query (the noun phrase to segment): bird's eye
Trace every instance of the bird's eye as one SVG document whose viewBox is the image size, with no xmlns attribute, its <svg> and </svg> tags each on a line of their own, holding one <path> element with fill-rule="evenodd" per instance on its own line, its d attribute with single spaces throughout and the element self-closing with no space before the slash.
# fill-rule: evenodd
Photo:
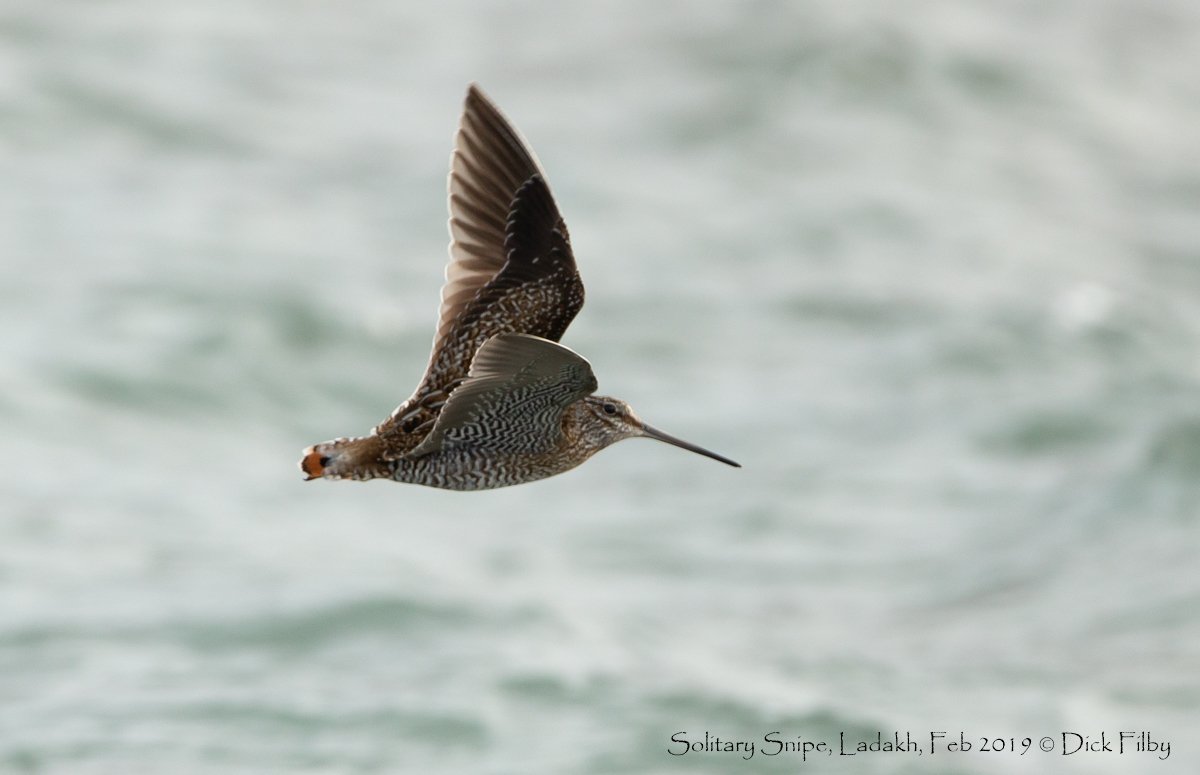
<svg viewBox="0 0 1200 775">
<path fill-rule="evenodd" d="M 615 415 L 618 413 L 618 409 L 616 405 L 612 403 L 606 402 L 602 407 L 604 412 L 609 415 Z"/>
</svg>

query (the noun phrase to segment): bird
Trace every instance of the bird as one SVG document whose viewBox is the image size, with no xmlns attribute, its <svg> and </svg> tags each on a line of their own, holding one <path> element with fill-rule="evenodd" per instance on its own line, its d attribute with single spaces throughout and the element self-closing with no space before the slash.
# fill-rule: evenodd
<svg viewBox="0 0 1200 775">
<path fill-rule="evenodd" d="M 584 303 L 584 289 L 571 247 L 569 234 L 539 161 L 519 132 L 474 82 L 468 88 L 452 151 L 448 185 L 450 247 L 432 351 L 424 374 L 412 395 L 366 436 L 334 439 L 305 448 L 299 466 L 307 479 L 385 479 L 459 491 L 486 490 L 534 481 L 568 471 L 618 440 L 649 437 L 739 468 L 735 461 L 668 434 L 644 422 L 625 401 L 595 394 L 598 382 L 588 361 L 558 342 Z"/>
</svg>

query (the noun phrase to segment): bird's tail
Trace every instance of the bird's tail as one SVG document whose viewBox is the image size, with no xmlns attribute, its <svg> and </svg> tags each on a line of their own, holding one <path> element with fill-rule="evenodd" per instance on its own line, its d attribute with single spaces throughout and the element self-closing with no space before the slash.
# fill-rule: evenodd
<svg viewBox="0 0 1200 775">
<path fill-rule="evenodd" d="M 382 458 L 382 444 L 376 435 L 357 438 L 341 438 L 310 446 L 303 451 L 299 466 L 307 480 L 322 478 L 353 479 L 362 480 L 390 476 L 389 462 Z"/>
</svg>

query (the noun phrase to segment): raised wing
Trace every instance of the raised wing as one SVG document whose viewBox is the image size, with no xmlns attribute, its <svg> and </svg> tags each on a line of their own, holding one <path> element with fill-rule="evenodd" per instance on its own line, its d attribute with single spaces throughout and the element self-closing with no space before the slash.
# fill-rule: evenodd
<svg viewBox="0 0 1200 775">
<path fill-rule="evenodd" d="M 597 382 L 588 362 L 571 350 L 546 339 L 526 335 L 509 333 L 495 336 L 480 347 L 471 366 L 468 378 L 453 392 L 429 433 L 407 456 L 416 457 L 460 446 L 500 452 L 539 452 L 551 449 L 561 440 L 563 413 L 567 406 L 597 390 Z"/>
<path fill-rule="evenodd" d="M 477 350 L 492 337 L 505 333 L 524 333 L 557 342 L 583 304 L 584 293 L 571 250 L 568 232 L 538 163 L 518 133 L 475 84 L 470 85 L 451 160 L 449 195 L 451 246 L 441 307 L 429 365 L 414 394 L 375 430 L 388 439 L 390 454 L 404 454 L 416 443 L 410 434 L 434 420 L 452 391 L 464 380 Z"/>
<path fill-rule="evenodd" d="M 446 269 L 435 344 L 452 332 L 455 321 L 478 291 L 498 273 L 508 259 L 506 245 L 509 218 L 518 189 L 535 175 L 545 176 L 538 161 L 519 134 L 475 84 L 470 84 L 452 154 L 448 185 L 450 245 L 450 260 Z M 559 219 L 555 211 L 554 218 L 542 226 L 553 229 Z"/>
</svg>

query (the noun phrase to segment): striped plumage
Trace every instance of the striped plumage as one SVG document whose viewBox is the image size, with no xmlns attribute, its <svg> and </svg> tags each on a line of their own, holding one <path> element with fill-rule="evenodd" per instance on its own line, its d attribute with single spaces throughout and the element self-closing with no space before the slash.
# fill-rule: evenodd
<svg viewBox="0 0 1200 775">
<path fill-rule="evenodd" d="M 584 291 L 571 250 L 569 236 L 538 161 L 518 133 L 476 85 L 470 85 L 456 138 L 449 177 L 450 255 L 430 362 L 415 392 L 366 437 L 337 439 L 307 448 L 300 464 L 308 478 L 391 479 L 456 490 L 487 489 L 540 479 L 568 470 L 612 443 L 635 435 L 657 438 L 737 466 L 734 462 L 669 436 L 643 423 L 622 401 L 592 396 L 597 384 L 587 360 L 556 343 L 583 305 Z"/>
</svg>

